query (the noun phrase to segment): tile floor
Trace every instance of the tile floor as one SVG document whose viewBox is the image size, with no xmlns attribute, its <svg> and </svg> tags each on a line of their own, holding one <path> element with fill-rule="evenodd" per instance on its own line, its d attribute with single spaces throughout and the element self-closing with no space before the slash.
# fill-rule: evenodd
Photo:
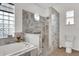
<svg viewBox="0 0 79 59">
<path fill-rule="evenodd" d="M 71 54 L 66 53 L 64 48 L 60 48 L 56 50 L 49 53 L 49 56 L 79 56 L 79 51 L 77 51 L 73 50 Z"/>
</svg>

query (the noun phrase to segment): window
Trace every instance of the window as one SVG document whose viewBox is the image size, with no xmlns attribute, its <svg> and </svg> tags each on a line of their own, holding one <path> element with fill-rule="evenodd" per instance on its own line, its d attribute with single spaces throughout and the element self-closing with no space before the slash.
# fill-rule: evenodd
<svg viewBox="0 0 79 59">
<path fill-rule="evenodd" d="M 74 24 L 74 10 L 70 11 L 67 11 L 66 14 L 66 24 Z"/>
<path fill-rule="evenodd" d="M 15 13 L 14 12 L 6 11 L 10 9 L 12 8 L 10 7 L 9 9 L 9 5 L 11 5 L 7 3 L 3 4 L 5 3 L 1 3 L 0 7 L 3 7 L 1 8 L 0 9 L 0 38 L 7 38 L 9 34 L 10 35 L 13 35 L 15 31 L 15 15 L 14 17 Z M 7 5 L 8 6 L 6 6 L 6 5 Z M 13 6 L 14 6 L 14 5 L 13 4 Z M 6 10 L 5 9 L 6 7 Z M 14 9 L 13 8 L 13 10 L 14 10 Z"/>
</svg>

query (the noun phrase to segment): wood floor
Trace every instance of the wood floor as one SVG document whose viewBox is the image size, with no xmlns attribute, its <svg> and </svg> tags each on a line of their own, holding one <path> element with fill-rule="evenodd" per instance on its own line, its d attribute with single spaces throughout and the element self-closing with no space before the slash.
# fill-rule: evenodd
<svg viewBox="0 0 79 59">
<path fill-rule="evenodd" d="M 61 48 L 58 49 L 54 51 L 49 53 L 49 56 L 79 56 L 79 51 L 75 51 L 73 50 L 71 54 L 66 53 L 64 48 L 59 49 Z"/>
</svg>

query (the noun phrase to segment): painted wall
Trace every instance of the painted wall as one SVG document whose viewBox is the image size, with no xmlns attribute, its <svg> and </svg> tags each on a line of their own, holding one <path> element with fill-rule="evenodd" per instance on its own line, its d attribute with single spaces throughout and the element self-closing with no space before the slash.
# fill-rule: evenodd
<svg viewBox="0 0 79 59">
<path fill-rule="evenodd" d="M 74 40 L 73 41 L 73 49 L 78 50 L 79 50 L 79 9 L 78 5 L 70 4 L 66 5 L 68 4 L 65 5 L 61 4 L 63 5 L 59 7 L 61 8 L 59 12 L 60 14 L 60 47 L 65 47 L 65 41 L 68 35 L 69 36 L 70 34 L 71 38 L 72 36 Z M 65 16 L 67 10 L 68 11 L 69 10 L 74 10 L 75 12 L 75 24 L 70 26 L 68 25 L 66 25 L 66 14 Z"/>
</svg>

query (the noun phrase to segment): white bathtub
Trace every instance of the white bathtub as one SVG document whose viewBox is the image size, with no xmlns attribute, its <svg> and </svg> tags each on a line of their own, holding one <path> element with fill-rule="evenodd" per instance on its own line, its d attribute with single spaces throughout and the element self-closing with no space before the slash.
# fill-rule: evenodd
<svg viewBox="0 0 79 59">
<path fill-rule="evenodd" d="M 33 50 L 34 49 L 35 49 L 37 48 L 33 46 L 33 45 L 26 42 L 21 42 L 19 43 L 14 43 L 2 46 L 0 46 L 0 56 L 18 56 L 22 54 L 26 53 Z"/>
</svg>

